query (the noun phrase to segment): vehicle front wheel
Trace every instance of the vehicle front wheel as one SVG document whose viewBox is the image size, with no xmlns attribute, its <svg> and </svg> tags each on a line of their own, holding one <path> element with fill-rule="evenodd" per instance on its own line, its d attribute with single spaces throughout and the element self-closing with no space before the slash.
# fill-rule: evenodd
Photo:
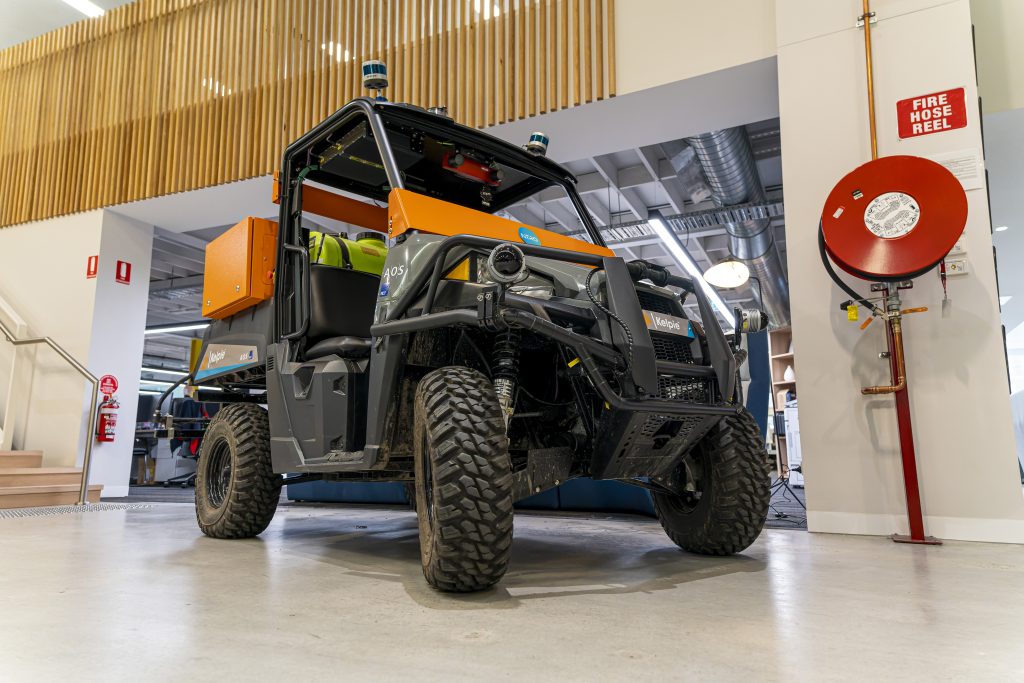
<svg viewBox="0 0 1024 683">
<path fill-rule="evenodd" d="M 210 422 L 204 436 L 197 468 L 195 501 L 197 522 L 203 533 L 214 538 L 231 539 L 254 537 L 266 529 L 273 517 L 280 497 L 282 479 L 272 471 L 268 417 L 266 411 L 256 404 L 226 404 Z"/>
<path fill-rule="evenodd" d="M 656 514 L 669 538 L 683 549 L 694 553 L 710 555 L 729 555 L 742 551 L 754 542 L 762 530 L 767 516 L 770 494 L 770 478 L 767 455 L 759 429 L 751 414 L 745 410 L 736 415 L 726 417 L 699 443 L 680 465 L 679 481 L 687 488 L 683 493 L 652 492 Z"/>
<path fill-rule="evenodd" d="M 505 424 L 493 386 L 482 373 L 463 367 L 445 367 L 427 374 L 418 384 L 415 397 L 414 420 L 415 493 L 419 527 L 422 567 L 427 583 L 441 591 L 466 592 L 483 590 L 497 583 L 507 571 L 513 532 L 512 478 Z"/>
</svg>

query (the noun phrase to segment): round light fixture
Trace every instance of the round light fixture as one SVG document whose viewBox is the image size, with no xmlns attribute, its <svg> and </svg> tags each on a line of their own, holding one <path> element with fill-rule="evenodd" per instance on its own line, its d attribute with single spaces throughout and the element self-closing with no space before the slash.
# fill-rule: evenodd
<svg viewBox="0 0 1024 683">
<path fill-rule="evenodd" d="M 707 283 L 717 288 L 728 289 L 736 288 L 746 283 L 750 277 L 750 272 L 747 265 L 733 258 L 729 258 L 713 266 L 704 272 L 703 277 Z"/>
</svg>

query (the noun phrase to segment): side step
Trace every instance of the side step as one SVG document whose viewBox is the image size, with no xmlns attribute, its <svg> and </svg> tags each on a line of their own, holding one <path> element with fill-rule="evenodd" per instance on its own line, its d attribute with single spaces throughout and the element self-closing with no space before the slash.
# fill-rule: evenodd
<svg viewBox="0 0 1024 683">
<path fill-rule="evenodd" d="M 347 452 L 343 451 L 330 451 L 325 457 L 307 460 L 302 464 L 294 467 L 295 471 L 306 473 L 320 473 L 362 471 L 370 468 L 371 462 L 366 456 L 364 451 Z"/>
<path fill-rule="evenodd" d="M 0 509 L 6 509 L 63 505 L 72 505 L 78 502 L 79 492 L 79 485 L 58 485 L 54 486 L 31 486 L 0 488 Z M 102 485 L 89 485 L 87 500 L 91 503 L 99 503 Z"/>
</svg>

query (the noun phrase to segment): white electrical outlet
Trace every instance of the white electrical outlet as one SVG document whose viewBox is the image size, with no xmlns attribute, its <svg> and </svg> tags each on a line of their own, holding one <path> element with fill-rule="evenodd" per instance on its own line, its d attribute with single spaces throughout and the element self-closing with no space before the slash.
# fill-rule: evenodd
<svg viewBox="0 0 1024 683">
<path fill-rule="evenodd" d="M 949 260 L 946 260 L 946 270 L 947 276 L 955 276 L 968 274 L 968 267 L 966 259 L 953 259 Z"/>
<path fill-rule="evenodd" d="M 962 235 L 957 241 L 953 247 L 949 252 L 950 256 L 966 254 L 966 238 Z"/>
</svg>

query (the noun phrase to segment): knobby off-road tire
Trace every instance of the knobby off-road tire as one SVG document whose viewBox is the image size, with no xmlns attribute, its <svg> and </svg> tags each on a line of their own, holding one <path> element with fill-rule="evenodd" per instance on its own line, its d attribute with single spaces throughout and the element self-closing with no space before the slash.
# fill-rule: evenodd
<svg viewBox="0 0 1024 683">
<path fill-rule="evenodd" d="M 203 533 L 214 538 L 231 539 L 254 537 L 266 529 L 273 517 L 279 501 L 282 483 L 281 477 L 272 472 L 268 417 L 265 410 L 254 404 L 226 404 L 211 421 L 205 433 L 197 469 L 195 505 L 198 524 Z"/>
<path fill-rule="evenodd" d="M 737 415 L 724 418 L 697 446 L 691 457 L 699 496 L 653 492 L 654 505 L 658 517 L 669 538 L 683 549 L 694 553 L 710 555 L 729 555 L 742 551 L 755 541 L 763 527 L 767 516 L 770 494 L 770 477 L 766 452 L 758 426 L 748 411 L 744 410 Z"/>
<path fill-rule="evenodd" d="M 423 573 L 429 584 L 442 591 L 467 592 L 483 590 L 497 583 L 507 571 L 513 533 L 512 479 L 505 423 L 491 382 L 479 372 L 464 367 L 445 367 L 427 374 L 417 385 L 414 411 L 415 429 L 414 442 L 416 501 Z"/>
</svg>

